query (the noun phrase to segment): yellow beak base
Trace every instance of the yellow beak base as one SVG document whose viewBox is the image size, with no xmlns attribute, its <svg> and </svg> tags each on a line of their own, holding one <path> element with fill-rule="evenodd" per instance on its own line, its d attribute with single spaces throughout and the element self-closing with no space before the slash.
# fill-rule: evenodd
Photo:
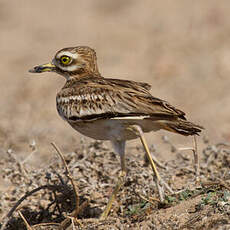
<svg viewBox="0 0 230 230">
<path fill-rule="evenodd" d="M 50 63 L 46 63 L 46 64 L 39 65 L 34 67 L 34 68 L 29 70 L 29 72 L 34 73 L 50 72 L 51 72 L 55 71 L 56 67 L 54 64 Z"/>
</svg>

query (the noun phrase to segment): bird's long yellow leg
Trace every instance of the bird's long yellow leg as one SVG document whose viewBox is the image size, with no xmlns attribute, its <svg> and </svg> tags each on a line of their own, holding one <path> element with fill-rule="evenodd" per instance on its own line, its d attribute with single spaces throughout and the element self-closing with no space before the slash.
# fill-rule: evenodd
<svg viewBox="0 0 230 230">
<path fill-rule="evenodd" d="M 125 175 L 126 177 L 126 172 L 124 171 L 122 171 L 119 176 L 118 179 L 118 181 L 116 185 L 114 190 L 113 191 L 111 196 L 110 197 L 105 209 L 101 215 L 100 218 L 100 220 L 106 219 L 107 218 L 110 211 L 113 203 L 116 198 L 116 197 L 122 186 L 124 181 Z"/>
<path fill-rule="evenodd" d="M 115 141 L 117 142 L 112 142 L 113 145 L 116 152 L 118 152 L 120 156 L 121 168 L 121 172 L 118 178 L 118 181 L 110 197 L 105 209 L 101 215 L 100 218 L 100 220 L 106 219 L 107 218 L 110 211 L 113 203 L 116 198 L 117 195 L 119 191 L 123 185 L 126 174 L 125 156 L 124 155 L 125 146 L 125 142 L 119 141 Z"/>
<path fill-rule="evenodd" d="M 174 193 L 173 192 L 169 185 L 163 181 L 163 180 L 160 176 L 157 169 L 155 164 L 152 158 L 151 154 L 144 136 L 144 134 L 140 126 L 134 125 L 128 128 L 133 131 L 139 136 L 145 151 L 151 166 L 154 174 L 156 178 L 156 184 L 158 189 L 159 197 L 160 195 L 160 200 L 163 201 L 165 197 L 164 190 L 164 186 L 170 193 Z"/>
<path fill-rule="evenodd" d="M 155 164 L 153 160 L 149 149 L 146 141 L 142 132 L 139 132 L 140 136 L 140 140 L 141 140 L 143 146 L 146 153 L 146 155 L 150 163 L 152 169 L 158 181 L 162 180 L 161 179 L 160 175 L 159 174 Z"/>
</svg>

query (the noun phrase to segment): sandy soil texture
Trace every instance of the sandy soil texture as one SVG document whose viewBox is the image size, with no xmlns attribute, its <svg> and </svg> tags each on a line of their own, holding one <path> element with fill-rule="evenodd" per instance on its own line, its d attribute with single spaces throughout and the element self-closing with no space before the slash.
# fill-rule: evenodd
<svg viewBox="0 0 230 230">
<path fill-rule="evenodd" d="M 66 158 L 72 174 L 79 187 L 80 203 L 85 203 L 78 217 L 83 225 L 83 229 L 128 229 L 229 229 L 229 175 L 230 107 L 230 41 L 230 22 L 229 18 L 230 2 L 226 0 L 220 2 L 215 0 L 205 1 L 156 1 L 120 0 L 112 1 L 102 0 L 86 1 L 82 0 L 54 1 L 10 1 L 2 0 L 0 4 L 0 52 L 1 56 L 0 67 L 1 71 L 0 98 L 1 107 L 0 114 L 0 222 L 4 224 L 5 216 L 20 198 L 32 189 L 49 183 L 62 186 L 60 176 L 65 178 L 63 168 L 50 143 L 55 142 L 60 148 Z M 143 166 L 143 151 L 139 140 L 133 141 L 127 144 L 128 177 L 108 220 L 102 223 L 97 222 L 97 218 L 103 209 L 119 173 L 119 160 L 108 143 L 95 142 L 88 138 L 84 138 L 65 123 L 57 114 L 55 106 L 55 95 L 64 83 L 64 79 L 54 74 L 33 75 L 27 72 L 33 66 L 50 61 L 57 50 L 63 47 L 85 45 L 94 48 L 97 52 L 99 68 L 104 77 L 113 77 L 146 82 L 152 85 L 152 94 L 168 101 L 175 106 L 186 112 L 188 119 L 205 127 L 198 143 L 201 161 L 201 172 L 202 180 L 213 184 L 198 185 L 193 183 L 194 175 L 192 164 L 192 154 L 188 152 L 178 153 L 177 148 L 192 146 L 192 139 L 165 132 L 151 133 L 146 135 L 147 140 L 157 158 L 166 165 L 167 169 L 159 169 L 163 176 L 175 190 L 186 189 L 187 193 L 173 196 L 169 195 L 168 204 L 160 204 L 149 199 L 157 196 L 155 186 L 152 180 L 150 168 Z M 46 222 L 61 222 L 74 208 L 73 189 L 68 180 L 64 178 L 64 184 L 68 182 L 60 199 L 53 198 L 54 192 L 50 190 L 42 190 L 22 202 L 20 206 L 23 214 L 31 225 Z M 16 210 L 12 215 L 9 229 L 23 229 L 21 220 Z M 168 135 L 171 144 L 162 142 L 163 135 Z M 69 197 L 68 203 L 61 202 Z M 49 206 L 50 202 L 57 206 Z"/>
</svg>

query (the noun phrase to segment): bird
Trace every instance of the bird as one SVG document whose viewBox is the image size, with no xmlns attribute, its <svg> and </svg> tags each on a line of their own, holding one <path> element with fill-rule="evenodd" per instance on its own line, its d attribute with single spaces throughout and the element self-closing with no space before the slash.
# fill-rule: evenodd
<svg viewBox="0 0 230 230">
<path fill-rule="evenodd" d="M 122 185 L 122 181 L 126 174 L 125 155 L 125 149 L 126 141 L 138 138 L 140 138 L 145 150 L 153 170 L 160 197 L 164 200 L 164 193 L 162 187 L 168 187 L 159 174 L 155 164 L 152 159 L 151 155 L 144 137 L 144 133 L 161 130 L 165 130 L 186 136 L 193 135 L 198 135 L 202 131 L 203 127 L 187 120 L 183 111 L 173 106 L 166 101 L 153 96 L 150 93 L 151 87 L 148 83 L 112 78 L 105 78 L 100 74 L 97 62 L 97 56 L 95 50 L 87 46 L 66 47 L 57 52 L 51 62 L 33 67 L 29 72 L 34 73 L 54 72 L 64 77 L 66 81 L 62 89 L 57 93 L 56 100 L 56 105 L 58 113 L 71 127 L 86 136 L 99 140 L 109 140 L 120 157 L 121 173 L 115 188 L 104 211 L 101 216 L 102 219 L 107 218 L 113 202 L 118 192 Z"/>
</svg>

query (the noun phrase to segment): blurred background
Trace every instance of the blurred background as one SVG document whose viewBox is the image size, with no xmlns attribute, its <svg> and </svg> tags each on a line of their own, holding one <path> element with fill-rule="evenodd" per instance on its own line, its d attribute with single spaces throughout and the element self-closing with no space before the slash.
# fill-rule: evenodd
<svg viewBox="0 0 230 230">
<path fill-rule="evenodd" d="M 4 154 L 10 148 L 20 157 L 26 157 L 30 152 L 29 144 L 35 141 L 38 148 L 35 159 L 36 163 L 46 163 L 52 150 L 49 142 L 54 141 L 63 151 L 73 151 L 78 146 L 81 136 L 59 117 L 56 111 L 55 98 L 56 94 L 64 84 L 64 79 L 52 73 L 34 75 L 27 72 L 35 65 L 48 62 L 59 49 L 70 46 L 86 45 L 94 48 L 97 52 L 99 68 L 101 73 L 104 77 L 113 77 L 146 82 L 152 85 L 151 93 L 155 96 L 168 101 L 173 105 L 186 112 L 188 119 L 205 127 L 199 142 L 202 146 L 202 137 L 206 135 L 212 143 L 230 140 L 230 22 L 229 17 L 230 1 L 195 1 L 160 1 L 118 0 L 114 1 L 100 0 L 87 1 L 83 0 L 50 1 L 31 1 L 27 0 L 13 1 L 1 0 L 0 5 L 0 51 L 1 57 L 0 66 L 1 72 L 0 97 L 0 155 Z M 149 143 L 154 144 L 162 151 L 161 160 L 168 159 L 170 152 L 162 147 L 161 136 L 167 134 L 162 131 L 146 135 Z M 182 137 L 178 135 L 167 133 L 177 146 L 185 146 L 192 144 L 191 138 Z M 140 144 L 138 140 L 131 142 L 129 146 Z"/>
</svg>

